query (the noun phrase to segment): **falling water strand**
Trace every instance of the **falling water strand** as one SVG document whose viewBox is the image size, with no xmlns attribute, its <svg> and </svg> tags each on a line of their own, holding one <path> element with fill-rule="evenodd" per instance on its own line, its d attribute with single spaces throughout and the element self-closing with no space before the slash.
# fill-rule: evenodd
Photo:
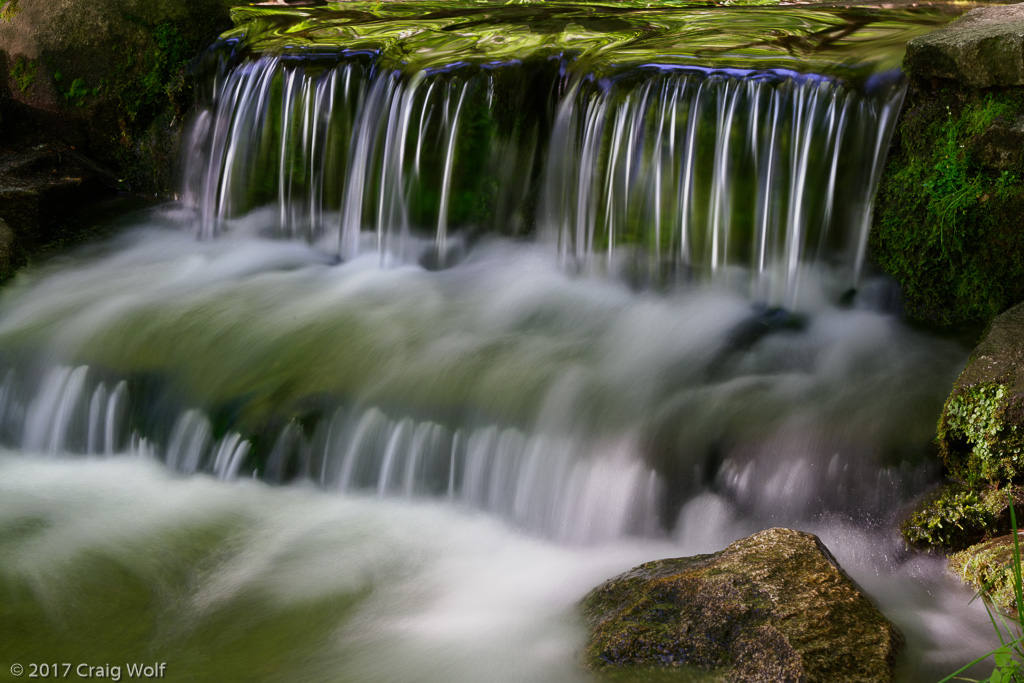
<svg viewBox="0 0 1024 683">
<path fill-rule="evenodd" d="M 547 161 L 537 178 L 528 169 L 535 149 L 496 112 L 523 96 L 496 91 L 492 72 L 466 67 L 408 74 L 355 60 L 326 65 L 264 55 L 241 63 L 219 79 L 212 103 L 196 117 L 190 144 L 195 148 L 188 192 L 200 209 L 204 234 L 211 237 L 233 219 L 272 204 L 282 235 L 322 242 L 346 259 L 358 256 L 363 233 L 374 234 L 376 251 L 406 261 L 410 234 L 431 239 L 443 264 L 453 230 L 488 221 L 496 231 L 517 229 L 508 222 L 523 216 L 532 191 L 540 194 L 538 230 L 555 236 L 562 262 L 569 267 L 615 269 L 621 257 L 643 252 L 642 266 L 654 277 L 667 264 L 707 280 L 746 267 L 754 297 L 790 307 L 798 306 L 800 270 L 807 261 L 841 263 L 854 283 L 863 265 L 871 200 L 904 86 L 885 82 L 868 95 L 837 79 L 776 71 L 630 69 L 601 80 L 579 70 L 557 100 L 550 130 L 531 118 L 533 129 L 547 137 Z M 505 207 L 503 216 L 485 214 L 496 206 Z"/>
<path fill-rule="evenodd" d="M 739 266 L 750 270 L 752 291 L 776 304 L 798 306 L 800 269 L 810 260 L 830 258 L 844 264 L 853 279 L 862 266 L 870 206 L 880 163 L 903 93 L 902 85 L 892 85 L 868 96 L 837 80 L 781 72 L 745 73 L 693 70 L 649 71 L 644 78 L 578 79 L 560 102 L 552 137 L 544 194 L 545 229 L 558 235 L 561 256 L 579 267 L 613 262 L 616 248 L 645 247 L 651 272 L 656 274 L 667 254 L 686 270 L 709 279 Z"/>
</svg>

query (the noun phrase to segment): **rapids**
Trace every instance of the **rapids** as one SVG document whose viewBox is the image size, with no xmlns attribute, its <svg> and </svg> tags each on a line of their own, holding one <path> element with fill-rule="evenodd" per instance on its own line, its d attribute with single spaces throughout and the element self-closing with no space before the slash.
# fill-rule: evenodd
<svg viewBox="0 0 1024 683">
<path fill-rule="evenodd" d="M 595 583 L 648 559 L 713 551 L 756 530 L 779 524 L 816 533 L 907 637 L 900 680 L 937 678 L 992 646 L 985 612 L 944 572 L 944 562 L 907 551 L 894 528 L 901 511 L 936 482 L 934 420 L 969 351 L 958 342 L 911 329 L 900 320 L 895 285 L 873 272 L 866 254 L 872 197 L 905 85 L 892 69 L 907 38 L 949 19 L 941 9 L 871 10 L 815 8 L 528 6 L 391 4 L 296 10 L 245 9 L 204 62 L 201 101 L 183 148 L 181 201 L 127 216 L 113 236 L 30 268 L 2 292 L 0 306 L 0 662 L 167 663 L 168 676 L 202 680 L 587 681 L 574 662 L 583 634 L 574 605 Z"/>
</svg>

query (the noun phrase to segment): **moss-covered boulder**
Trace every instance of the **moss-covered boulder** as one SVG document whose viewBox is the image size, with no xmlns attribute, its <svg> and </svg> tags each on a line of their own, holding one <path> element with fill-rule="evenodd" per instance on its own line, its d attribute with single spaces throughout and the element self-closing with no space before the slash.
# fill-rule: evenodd
<svg viewBox="0 0 1024 683">
<path fill-rule="evenodd" d="M 1005 482 L 1024 473 L 1024 304 L 1020 304 L 1000 315 L 992 321 L 955 384 L 939 419 L 937 439 L 940 453 L 947 468 L 952 475 L 972 486 Z"/>
<path fill-rule="evenodd" d="M 907 95 L 877 195 L 875 219 L 870 242 L 874 259 L 900 283 L 908 317 L 940 326 L 983 323 L 1024 298 L 1024 230 L 1019 229 L 1024 210 L 1024 5 L 976 9 L 945 28 L 909 42 L 903 68 L 910 78 Z"/>
<path fill-rule="evenodd" d="M 1007 534 L 970 547 L 950 556 L 948 565 L 950 572 L 982 594 L 999 611 L 1012 616 L 1017 616 L 1014 591 L 1013 557 L 1015 552 L 1013 534 Z M 1020 538 L 1019 545 L 1024 546 L 1024 538 Z"/>
<path fill-rule="evenodd" d="M 1007 6 L 978 8 L 969 12 L 945 28 L 914 39 L 908 42 L 905 63 L 910 71 L 922 77 L 952 79 L 976 88 L 987 88 L 995 86 L 1024 86 L 1024 5 L 1009 5 Z"/>
<path fill-rule="evenodd" d="M 58 139 L 113 170 L 125 189 L 165 194 L 169 189 L 174 148 L 182 117 L 192 100 L 189 66 L 202 47 L 220 32 L 231 26 L 227 0 L 0 0 L 0 62 L 10 95 L 1 143 L 8 147 L 32 138 L 46 142 Z"/>
<path fill-rule="evenodd" d="M 815 535 L 776 527 L 735 542 L 720 553 L 646 563 L 605 583 L 583 598 L 582 609 L 592 633 L 584 654 L 585 666 L 594 670 L 678 667 L 695 668 L 729 681 L 890 681 L 902 637 L 850 579 Z"/>
<path fill-rule="evenodd" d="M 875 219 L 870 241 L 873 258 L 900 283 L 907 316 L 939 327 L 983 323 L 1024 298 L 1024 231 L 1019 228 L 1024 202 L 1024 87 L 979 90 L 951 81 L 913 78 L 877 195 Z"/>
</svg>

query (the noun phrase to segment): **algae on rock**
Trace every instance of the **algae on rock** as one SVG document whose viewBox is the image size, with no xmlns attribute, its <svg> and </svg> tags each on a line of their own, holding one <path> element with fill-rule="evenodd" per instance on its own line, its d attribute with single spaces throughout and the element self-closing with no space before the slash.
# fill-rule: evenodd
<svg viewBox="0 0 1024 683">
<path fill-rule="evenodd" d="M 877 196 L 871 247 L 875 260 L 900 283 L 908 317 L 940 326 L 982 323 L 1024 299 L 1024 233 L 1018 226 L 1024 213 L 1024 6 L 980 8 L 944 28 L 909 41 L 903 67 L 911 82 Z"/>
<path fill-rule="evenodd" d="M 955 384 L 939 420 L 937 440 L 943 460 L 952 475 L 972 485 L 1005 483 L 1024 471 L 1024 344 L 1024 304 L 1019 304 L 994 319 Z"/>
<path fill-rule="evenodd" d="M 1010 88 L 979 92 L 947 81 L 933 85 L 919 79 L 912 79 L 901 121 L 897 127 L 887 166 L 879 187 L 871 246 L 875 260 L 900 283 L 908 317 L 940 326 L 985 322 L 1024 298 L 1024 233 L 1018 225 L 1024 206 L 1024 88 Z"/>
<path fill-rule="evenodd" d="M 1024 304 L 1020 304 L 993 319 L 954 385 L 937 424 L 937 443 L 940 454 L 953 482 L 927 499 L 900 527 L 904 537 L 911 545 L 957 550 L 1010 530 L 1009 500 L 1024 501 L 1024 492 L 1012 482 L 1024 473 L 1024 343 Z"/>
<path fill-rule="evenodd" d="M 720 553 L 650 562 L 610 580 L 584 597 L 582 608 L 592 634 L 583 656 L 586 667 L 596 670 L 689 666 L 729 680 L 746 681 L 802 680 L 811 681 L 890 681 L 902 637 L 861 592 L 815 535 L 775 527 L 736 542 Z"/>
<path fill-rule="evenodd" d="M 985 597 L 997 610 L 1016 617 L 1015 597 L 1013 585 L 1014 578 L 1012 567 L 1014 549 L 1013 534 L 1008 534 L 967 548 L 950 556 L 949 561 L 949 570 L 964 582 L 978 591 L 983 591 Z"/>
<path fill-rule="evenodd" d="M 1010 527 L 1009 500 L 1004 490 L 989 487 L 973 488 L 955 482 L 946 485 L 926 498 L 909 517 L 901 523 L 900 528 L 903 537 L 909 544 L 926 549 L 961 550 L 992 536 L 1008 531 Z M 1024 493 L 1014 487 L 1014 499 L 1024 501 Z"/>
</svg>

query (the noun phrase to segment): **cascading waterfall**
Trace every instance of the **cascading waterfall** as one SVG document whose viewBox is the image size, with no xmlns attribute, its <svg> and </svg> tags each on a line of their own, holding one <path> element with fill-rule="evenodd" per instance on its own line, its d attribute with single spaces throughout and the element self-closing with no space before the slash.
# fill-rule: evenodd
<svg viewBox="0 0 1024 683">
<path fill-rule="evenodd" d="M 373 308 L 355 297 L 366 255 L 398 267 L 413 262 L 444 268 L 466 233 L 534 233 L 567 272 L 621 269 L 623 259 L 650 282 L 667 268 L 687 281 L 750 279 L 739 295 L 796 311 L 801 273 L 818 264 L 846 289 L 855 283 L 863 260 L 871 197 L 904 83 L 878 73 L 856 88 L 844 79 L 769 70 L 613 65 L 604 68 L 572 55 L 479 64 L 445 61 L 413 71 L 358 51 L 329 54 L 256 54 L 233 59 L 216 70 L 208 103 L 197 113 L 188 144 L 185 201 L 198 210 L 201 238 L 230 238 L 233 225 L 252 225 L 278 239 L 299 239 L 343 259 L 333 305 L 349 312 L 346 324 L 382 333 Z M 457 381 L 493 386 L 490 396 L 451 404 L 441 395 L 408 400 L 431 370 L 402 359 L 405 352 L 430 355 L 429 347 L 412 339 L 373 351 L 394 388 L 342 379 L 323 383 L 315 411 L 302 406 L 314 392 L 272 408 L 260 423 L 216 425 L 239 397 L 185 396 L 173 376 L 157 382 L 158 421 L 131 395 L 150 378 L 126 374 L 110 356 L 90 362 L 118 379 L 114 390 L 85 364 L 61 366 L 38 378 L 10 376 L 4 386 L 3 428 L 25 447 L 50 451 L 115 452 L 129 445 L 155 452 L 173 469 L 231 479 L 245 472 L 276 482 L 308 478 L 326 487 L 405 497 L 434 496 L 487 509 L 549 536 L 579 542 L 673 529 L 681 506 L 709 477 L 757 510 L 791 494 L 794 460 L 773 461 L 739 431 L 779 439 L 790 428 L 706 400 L 716 393 L 743 395 L 727 368 L 775 324 L 739 308 L 669 353 L 654 348 L 626 350 L 617 336 L 631 313 L 613 304 L 580 330 L 547 323 L 552 313 L 531 302 L 496 330 L 483 313 L 453 329 L 442 322 L 481 305 L 443 284 L 440 319 L 422 322 L 441 340 L 470 335 L 472 347 L 513 349 L 494 357 L 492 370 L 529 387 L 525 390 L 471 374 Z M 806 511 L 857 506 L 883 510 L 928 475 L 897 471 L 862 451 L 886 451 L 892 435 L 870 437 L 827 426 L 831 412 L 819 411 L 808 426 L 843 454 L 805 452 L 808 462 L 831 460 L 800 481 L 827 496 L 790 505 Z M 209 245 L 212 282 L 188 287 L 174 267 L 161 275 L 155 261 L 136 284 L 145 300 L 158 282 L 177 292 L 178 307 L 202 317 L 208 283 L 249 307 L 227 243 Z M 651 363 L 673 382 L 656 382 L 624 402 L 617 389 L 634 381 L 605 378 L 604 364 L 627 363 L 630 353 L 653 354 Z M 585 353 L 583 375 L 544 348 L 553 344 L 583 348 L 604 337 L 607 350 Z M 761 383 L 768 402 L 795 405 L 782 375 Z M 258 267 L 306 268 L 321 257 L 273 257 Z M 658 437 L 686 414 L 714 427 Z M 557 369 L 531 380 L 517 368 L 531 360 Z M 295 287 L 324 296 L 293 280 L 263 292 L 269 302 Z M 779 490 L 752 490 L 744 482 L 752 475 L 778 481 Z M 118 314 L 126 330 L 144 323 L 136 310 L 142 302 Z M 214 314 L 213 323 L 229 334 L 231 315 Z M 400 295 L 388 290 L 376 296 L 386 310 Z M 745 361 L 767 368 L 778 351 Z M 264 313 L 270 322 L 288 313 L 272 305 Z M 332 318 L 310 313 L 309 324 L 327 325 Z M 359 343 L 348 361 L 367 362 Z M 481 287 L 478 275 L 451 274 Z M 779 328 L 802 326 L 797 314 Z M 825 381 L 813 373 L 807 391 Z M 121 281 L 135 280 L 131 263 Z M 171 354 L 170 367 L 188 361 Z M 88 269 L 70 277 L 90 280 Z M 217 369 L 201 381 L 216 383 Z M 811 356 L 827 350 L 812 343 Z"/>
<path fill-rule="evenodd" d="M 581 78 L 560 103 L 548 173 L 545 220 L 556 228 L 563 258 L 583 265 L 602 259 L 611 264 L 621 243 L 637 245 L 650 267 L 665 265 L 702 271 L 709 277 L 740 265 L 751 272 L 753 297 L 795 308 L 801 266 L 822 259 L 846 268 L 851 287 L 857 282 L 863 264 L 872 197 L 893 123 L 903 97 L 904 85 L 879 79 L 870 98 L 837 81 L 792 73 L 682 70 L 646 70 L 604 84 Z"/>
<path fill-rule="evenodd" d="M 712 551 L 765 526 L 787 525 L 820 533 L 842 562 L 909 634 L 908 681 L 932 676 L 974 656 L 984 638 L 957 631 L 963 609 L 935 561 L 911 557 L 891 531 L 898 510 L 934 482 L 933 421 L 967 353 L 958 343 L 909 329 L 894 314 L 892 285 L 872 272 L 866 255 L 871 203 L 905 85 L 893 69 L 907 38 L 949 18 L 930 9 L 630 7 L 448 3 L 441 7 L 399 2 L 302 9 L 238 8 L 239 26 L 211 50 L 183 157 L 182 203 L 147 212 L 132 230 L 22 274 L 0 301 L 0 548 L 16 560 L 0 565 L 0 579 L 31 587 L 10 594 L 27 623 L 46 622 L 66 589 L 96 576 L 120 582 L 111 613 L 132 622 L 147 654 L 166 646 L 204 665 L 228 650 L 248 653 L 228 676 L 256 679 L 285 670 L 304 680 L 578 680 L 573 605 L 592 584 L 647 559 Z M 68 611 L 57 630 L 65 640 L 79 618 Z M 295 667 L 272 658 L 278 650 L 298 654 Z"/>
<path fill-rule="evenodd" d="M 848 287 L 856 287 L 864 262 L 873 193 L 905 85 L 896 75 L 876 74 L 860 92 L 839 79 L 785 72 L 683 68 L 628 68 L 602 79 L 571 65 L 532 72 L 533 88 L 561 95 L 548 98 L 555 113 L 545 116 L 522 106 L 523 91 L 503 91 L 496 102 L 495 82 L 525 68 L 519 64 L 452 67 L 411 73 L 370 65 L 361 55 L 328 67 L 270 55 L 246 60 L 219 80 L 211 105 L 197 120 L 188 195 L 200 208 L 204 235 L 211 236 L 226 219 L 269 205 L 281 232 L 319 241 L 348 259 L 358 254 L 363 232 L 375 234 L 374 250 L 403 257 L 411 233 L 432 240 L 443 258 L 453 229 L 514 234 L 530 230 L 554 236 L 565 264 L 615 266 L 616 256 L 629 248 L 643 250 L 642 267 L 657 272 L 666 267 L 708 279 L 741 267 L 752 273 L 751 292 L 757 300 L 796 308 L 800 268 L 811 261 L 844 268 Z M 539 193 L 541 206 L 534 217 L 526 204 Z M 511 124 L 500 114 L 511 107 L 520 111 Z M 546 150 L 546 164 L 535 164 L 538 150 Z M 553 117 L 555 123 L 544 133 L 544 120 Z"/>
<path fill-rule="evenodd" d="M 533 171 L 537 121 L 506 120 L 495 109 L 521 103 L 515 87 L 496 96 L 494 69 L 458 68 L 409 74 L 368 65 L 365 57 L 359 54 L 350 61 L 325 65 L 269 55 L 247 60 L 218 79 L 210 108 L 199 113 L 191 135 L 185 201 L 199 207 L 203 236 L 212 237 L 226 220 L 264 206 L 273 207 L 273 220 L 281 234 L 318 241 L 348 259 L 358 254 L 363 231 L 374 234 L 376 251 L 398 254 L 413 229 L 430 232 L 440 253 L 447 251 L 450 228 L 464 228 L 468 218 L 508 228 L 528 186 L 517 182 Z"/>
</svg>

